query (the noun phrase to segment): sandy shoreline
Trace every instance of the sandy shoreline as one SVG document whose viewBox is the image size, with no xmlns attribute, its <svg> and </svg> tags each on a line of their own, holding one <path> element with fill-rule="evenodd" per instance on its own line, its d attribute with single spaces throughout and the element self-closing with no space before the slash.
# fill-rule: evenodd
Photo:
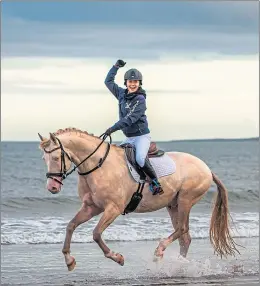
<svg viewBox="0 0 260 286">
<path fill-rule="evenodd" d="M 178 258 L 178 254 L 179 248 L 177 243 L 171 245 L 167 250 L 163 261 L 156 263 L 152 261 L 154 249 L 157 245 L 158 241 L 120 242 L 108 242 L 109 246 L 114 250 L 123 254 L 125 259 L 125 265 L 122 267 L 104 257 L 95 243 L 77 244 L 72 244 L 72 255 L 76 257 L 77 265 L 73 272 L 68 272 L 61 252 L 62 244 L 22 245 L 2 245 L 2 285 L 51 285 L 55 286 L 84 285 L 134 285 L 138 286 L 145 285 L 259 285 L 259 238 L 249 238 L 236 240 L 246 248 L 241 250 L 241 255 L 234 258 L 220 260 L 214 253 L 207 239 L 193 240 L 189 253 L 188 260 Z"/>
</svg>

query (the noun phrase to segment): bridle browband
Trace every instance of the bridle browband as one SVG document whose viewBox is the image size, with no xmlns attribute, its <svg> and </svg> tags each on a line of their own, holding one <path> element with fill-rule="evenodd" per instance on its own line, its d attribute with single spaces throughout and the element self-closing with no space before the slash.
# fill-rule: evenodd
<svg viewBox="0 0 260 286">
<path fill-rule="evenodd" d="M 99 138 L 103 136 L 103 138 L 101 142 L 93 152 L 89 155 L 81 162 L 77 165 L 76 166 L 70 157 L 64 149 L 63 146 L 60 141 L 56 136 L 56 138 L 59 144 L 59 147 L 57 147 L 49 151 L 45 150 L 43 151 L 49 154 L 59 149 L 61 149 L 61 169 L 59 173 L 55 173 L 47 172 L 46 175 L 47 178 L 50 178 L 63 185 L 62 181 L 59 180 L 53 177 L 60 177 L 64 180 L 65 179 L 73 172 L 83 163 L 95 153 L 103 143 L 108 135 L 104 135 L 105 133 L 98 137 Z M 110 146 L 112 142 L 111 137 L 109 134 L 110 140 L 110 142 L 108 143 L 106 152 L 103 158 L 100 158 L 98 165 L 90 170 L 86 172 L 78 172 L 79 175 L 87 175 L 99 168 L 101 167 L 107 157 L 110 150 Z M 68 172 L 66 169 L 65 159 L 65 155 L 67 156 L 70 161 L 74 164 L 74 166 L 72 170 Z"/>
</svg>

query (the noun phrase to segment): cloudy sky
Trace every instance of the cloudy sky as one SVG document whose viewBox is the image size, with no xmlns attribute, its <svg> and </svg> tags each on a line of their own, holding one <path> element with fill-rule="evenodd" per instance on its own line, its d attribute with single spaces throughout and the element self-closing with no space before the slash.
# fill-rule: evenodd
<svg viewBox="0 0 260 286">
<path fill-rule="evenodd" d="M 116 82 L 123 86 L 123 76 L 126 70 L 133 67 L 137 68 L 144 74 L 144 88 L 147 92 L 147 114 L 153 140 L 195 139 L 202 138 L 236 138 L 258 136 L 259 107 L 258 68 L 258 52 L 259 46 L 258 27 L 259 7 L 257 1 L 235 2 L 231 1 L 153 2 L 78 2 L 58 1 L 32 2 L 20 1 L 14 2 L 2 1 L 2 122 L 2 140 L 38 140 L 37 131 L 45 135 L 58 129 L 73 126 L 99 135 L 118 120 L 118 106 L 116 100 L 104 85 L 105 76 L 112 65 L 120 58 L 126 61 L 127 65 L 118 72 Z M 115 141 L 123 139 L 123 134 L 119 131 L 112 136 Z"/>
</svg>

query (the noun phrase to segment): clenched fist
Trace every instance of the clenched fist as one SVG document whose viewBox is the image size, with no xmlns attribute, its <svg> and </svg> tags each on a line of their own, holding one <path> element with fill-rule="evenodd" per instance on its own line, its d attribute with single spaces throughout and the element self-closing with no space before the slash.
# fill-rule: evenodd
<svg viewBox="0 0 260 286">
<path fill-rule="evenodd" d="M 120 68 L 120 67 L 124 67 L 126 63 L 127 62 L 122 61 L 124 60 L 119 59 L 119 61 L 118 59 L 115 65 L 116 66 Z"/>
</svg>

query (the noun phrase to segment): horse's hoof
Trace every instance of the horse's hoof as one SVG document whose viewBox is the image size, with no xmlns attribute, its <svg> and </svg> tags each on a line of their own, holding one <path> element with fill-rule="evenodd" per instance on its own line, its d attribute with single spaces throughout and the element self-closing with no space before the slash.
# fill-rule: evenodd
<svg viewBox="0 0 260 286">
<path fill-rule="evenodd" d="M 163 259 L 163 252 L 157 248 L 154 253 L 154 256 L 153 261 L 156 262 L 157 262 Z"/>
<path fill-rule="evenodd" d="M 76 265 L 76 261 L 74 257 L 73 256 L 73 261 L 69 264 L 67 264 L 68 270 L 68 271 L 72 271 L 74 269 Z"/>
<path fill-rule="evenodd" d="M 153 258 L 153 262 L 159 262 L 163 259 L 163 255 L 159 255 L 158 257 L 158 255 L 154 255 Z"/>
<path fill-rule="evenodd" d="M 124 258 L 121 254 L 117 254 L 117 263 L 122 266 L 124 265 Z"/>
</svg>

